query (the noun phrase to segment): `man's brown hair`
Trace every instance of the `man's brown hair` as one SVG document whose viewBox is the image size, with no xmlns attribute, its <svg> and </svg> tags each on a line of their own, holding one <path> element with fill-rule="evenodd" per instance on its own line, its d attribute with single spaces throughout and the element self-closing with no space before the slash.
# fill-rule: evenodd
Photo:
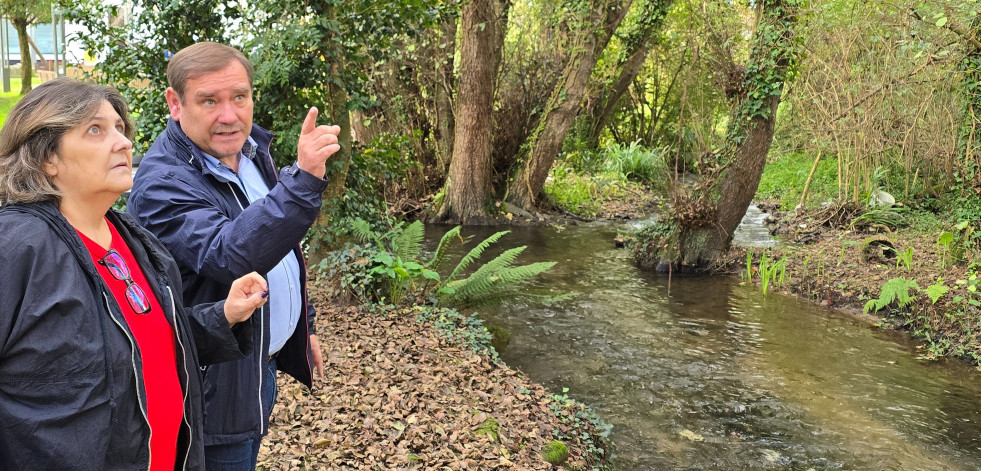
<svg viewBox="0 0 981 471">
<path fill-rule="evenodd" d="M 179 50 L 169 62 L 167 69 L 167 76 L 169 84 L 177 93 L 183 103 L 187 81 L 195 79 L 209 73 L 218 71 L 226 67 L 235 59 L 242 64 L 247 74 L 250 88 L 253 84 L 253 69 L 252 65 L 243 53 L 232 47 L 223 44 L 212 42 L 200 42 Z"/>
</svg>

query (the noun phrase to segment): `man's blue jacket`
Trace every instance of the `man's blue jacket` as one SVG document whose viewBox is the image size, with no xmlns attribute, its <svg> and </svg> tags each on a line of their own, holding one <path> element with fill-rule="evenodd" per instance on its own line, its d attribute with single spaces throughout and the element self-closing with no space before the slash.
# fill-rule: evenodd
<svg viewBox="0 0 981 471">
<path fill-rule="evenodd" d="M 178 122 L 171 120 L 140 162 L 126 210 L 158 237 L 178 262 L 183 280 L 184 303 L 191 305 L 224 299 L 233 280 L 254 270 L 264 275 L 291 251 L 300 263 L 304 311 L 303 318 L 277 357 L 277 367 L 307 386 L 312 387 L 312 364 L 309 337 L 313 332 L 314 311 L 307 299 L 305 263 L 299 243 L 319 213 L 326 181 L 299 169 L 295 164 L 277 173 L 269 151 L 272 134 L 254 124 L 250 135 L 256 144 L 254 161 L 271 189 L 266 197 L 251 204 L 236 184 L 210 171 L 202 160 L 203 153 L 183 132 Z M 261 437 L 267 431 L 269 411 L 263 411 L 260 399 L 261 383 L 268 360 L 270 314 L 267 302 L 253 332 L 257 353 L 243 360 L 210 366 L 204 369 L 205 445 L 237 443 Z M 253 152 L 252 146 L 247 142 L 245 151 Z"/>
</svg>

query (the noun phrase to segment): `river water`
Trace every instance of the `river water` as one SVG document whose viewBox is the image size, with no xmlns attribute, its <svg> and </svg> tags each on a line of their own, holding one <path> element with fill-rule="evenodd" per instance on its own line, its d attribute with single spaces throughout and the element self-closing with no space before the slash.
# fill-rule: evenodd
<svg viewBox="0 0 981 471">
<path fill-rule="evenodd" d="M 496 245 L 507 246 L 528 245 L 519 262 L 552 260 L 560 263 L 531 285 L 535 289 L 574 294 L 574 299 L 549 305 L 518 299 L 479 313 L 488 322 L 511 330 L 511 343 L 501 354 L 505 361 L 557 393 L 567 387 L 569 396 L 589 405 L 613 427 L 611 437 L 615 444 L 614 470 L 981 470 L 981 374 L 957 360 L 934 364 L 917 360 L 916 346 L 899 333 L 880 330 L 837 312 L 777 294 L 763 295 L 758 287 L 722 277 L 665 277 L 638 270 L 627 251 L 613 247 L 612 238 L 627 225 L 590 224 L 573 227 L 516 227 Z M 495 228 L 465 228 L 464 233 L 480 240 Z M 445 229 L 429 227 L 430 238 Z"/>
</svg>

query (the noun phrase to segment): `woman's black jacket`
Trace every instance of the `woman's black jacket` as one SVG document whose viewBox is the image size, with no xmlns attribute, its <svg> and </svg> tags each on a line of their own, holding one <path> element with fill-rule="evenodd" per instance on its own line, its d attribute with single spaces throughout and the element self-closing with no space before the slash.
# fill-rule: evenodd
<svg viewBox="0 0 981 471">
<path fill-rule="evenodd" d="M 0 470 L 57 469 L 90 470 L 148 469 L 149 461 L 149 439 L 151 431 L 146 418 L 146 399 L 141 358 L 133 336 L 116 301 L 100 277 L 76 231 L 51 203 L 0 206 Z M 179 432 L 176 469 L 204 469 L 200 365 L 238 359 L 251 353 L 251 320 L 229 328 L 223 313 L 223 302 L 186 309 L 179 302 L 182 290 L 178 266 L 156 238 L 126 215 L 111 210 L 107 215 L 135 256 L 174 331 L 179 380 L 184 394 L 184 419 Z"/>
</svg>

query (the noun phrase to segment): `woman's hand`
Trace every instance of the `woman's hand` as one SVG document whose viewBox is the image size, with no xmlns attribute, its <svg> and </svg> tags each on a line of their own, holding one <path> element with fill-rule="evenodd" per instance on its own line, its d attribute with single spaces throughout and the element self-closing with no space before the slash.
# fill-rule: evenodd
<svg viewBox="0 0 981 471">
<path fill-rule="evenodd" d="M 265 303 L 268 297 L 268 287 L 266 282 L 257 272 L 252 272 L 234 281 L 224 305 L 224 313 L 230 327 L 237 323 L 242 322 L 250 318 L 254 311 Z"/>
</svg>

